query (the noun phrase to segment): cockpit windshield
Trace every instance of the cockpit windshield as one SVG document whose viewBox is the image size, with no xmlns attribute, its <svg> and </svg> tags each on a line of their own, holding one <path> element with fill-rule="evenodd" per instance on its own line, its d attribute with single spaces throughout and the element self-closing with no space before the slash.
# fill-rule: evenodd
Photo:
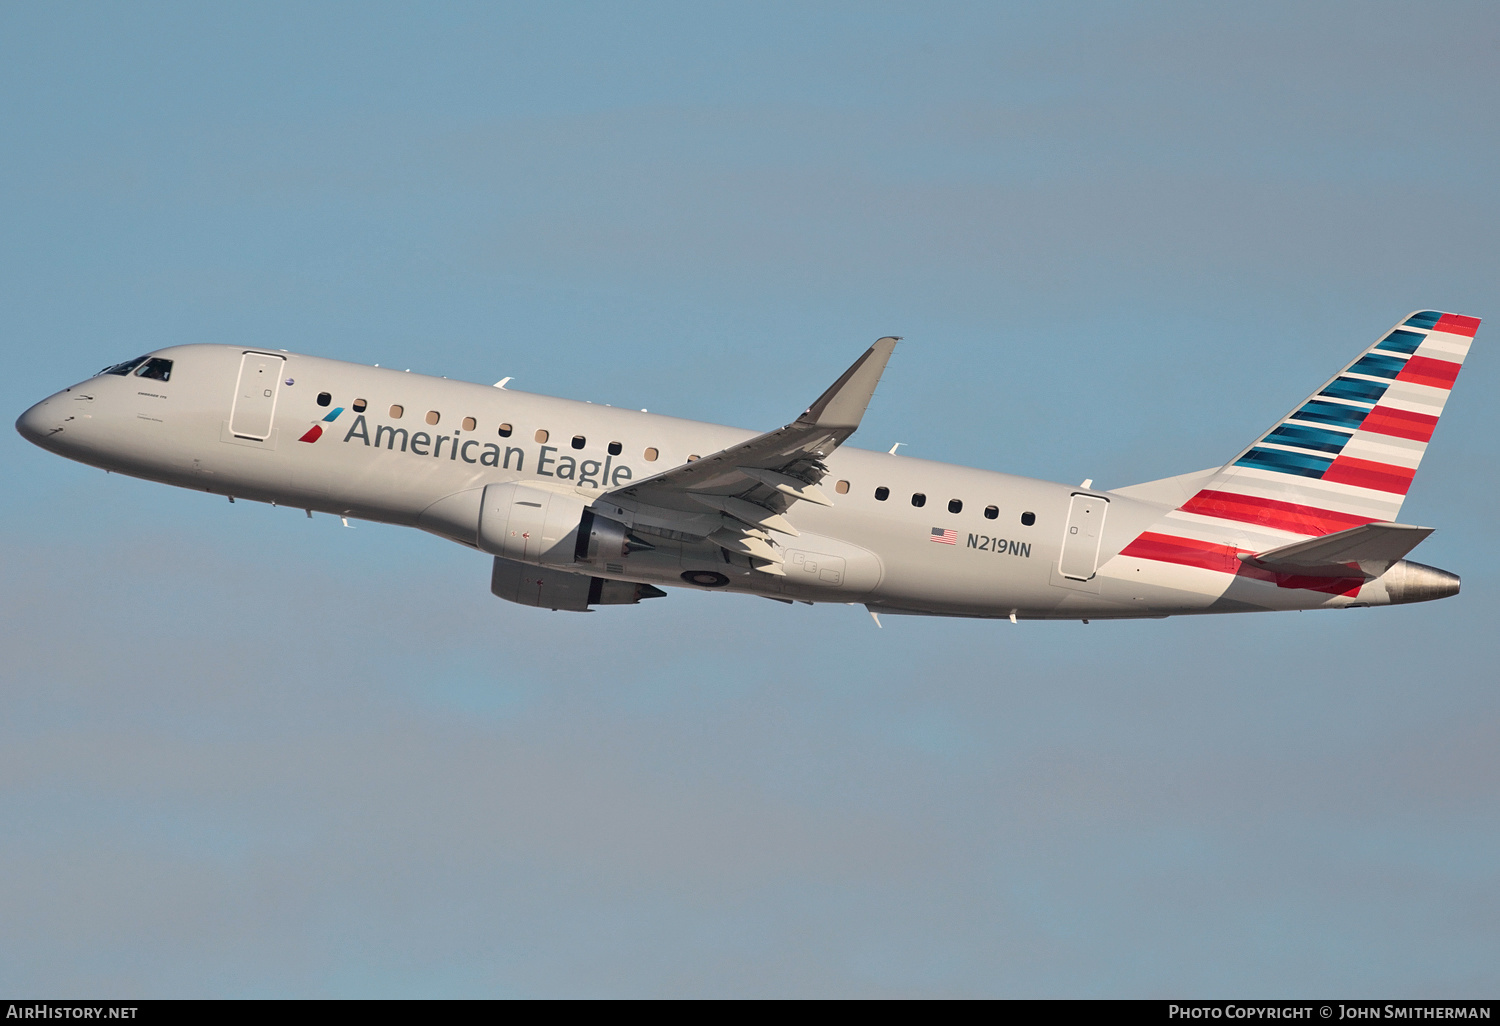
<svg viewBox="0 0 1500 1026">
<path fill-rule="evenodd" d="M 108 367 L 101 371 L 99 375 L 111 375 L 126 376 L 134 372 L 135 376 L 169 382 L 171 376 L 173 361 L 169 359 L 141 357 Z"/>
<path fill-rule="evenodd" d="M 106 374 L 124 376 L 128 374 L 147 359 L 146 355 L 128 361 L 107 367 L 99 372 L 101 376 Z"/>
<path fill-rule="evenodd" d="M 171 359 L 153 358 L 148 361 L 135 372 L 136 376 L 158 380 L 165 382 L 170 380 L 173 363 Z"/>
</svg>

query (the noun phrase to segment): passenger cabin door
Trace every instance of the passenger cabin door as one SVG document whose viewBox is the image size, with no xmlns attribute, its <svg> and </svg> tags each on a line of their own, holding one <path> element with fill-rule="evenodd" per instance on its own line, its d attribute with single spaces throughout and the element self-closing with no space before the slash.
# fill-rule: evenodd
<svg viewBox="0 0 1500 1026">
<path fill-rule="evenodd" d="M 1103 525 L 1108 507 L 1108 500 L 1097 496 L 1076 493 L 1072 496 L 1059 564 L 1059 571 L 1063 577 L 1084 581 L 1091 579 L 1096 572 Z"/>
<path fill-rule="evenodd" d="M 270 436 L 285 357 L 247 351 L 243 356 L 230 421 L 230 432 L 237 437 L 264 441 Z"/>
</svg>

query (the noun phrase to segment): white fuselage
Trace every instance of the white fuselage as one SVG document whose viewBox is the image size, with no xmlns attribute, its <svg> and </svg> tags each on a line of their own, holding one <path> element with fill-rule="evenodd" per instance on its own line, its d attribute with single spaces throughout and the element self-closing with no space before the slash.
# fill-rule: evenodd
<svg viewBox="0 0 1500 1026">
<path fill-rule="evenodd" d="M 478 549 L 479 498 L 488 484 L 520 482 L 594 502 L 607 492 L 753 437 L 748 430 L 290 353 L 213 345 L 187 345 L 152 354 L 172 361 L 170 381 L 104 373 L 38 403 L 17 422 L 22 434 L 48 450 L 97 467 L 195 490 L 420 528 Z M 799 533 L 781 539 L 785 573 L 777 576 L 751 571 L 712 546 L 658 532 L 651 551 L 614 564 L 577 567 L 579 573 L 645 584 L 694 588 L 684 575 L 712 569 L 728 578 L 722 588 L 786 600 L 861 603 L 881 611 L 965 616 L 1038 618 L 1157 617 L 1177 613 L 1380 604 L 1379 587 L 1352 597 L 1229 578 L 1217 591 L 1129 561 L 1107 570 L 1112 558 L 1172 507 L 1167 503 L 843 446 L 829 454 L 823 488 L 833 506 L 798 503 L 786 516 Z M 1091 502 L 1097 532 L 1079 548 L 1077 511 Z M 246 386 L 247 359 L 265 360 L 265 395 Z"/>
</svg>

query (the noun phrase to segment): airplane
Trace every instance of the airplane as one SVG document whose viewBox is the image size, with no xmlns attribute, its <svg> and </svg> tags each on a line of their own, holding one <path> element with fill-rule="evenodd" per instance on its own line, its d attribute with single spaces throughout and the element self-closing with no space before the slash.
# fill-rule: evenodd
<svg viewBox="0 0 1500 1026">
<path fill-rule="evenodd" d="M 1480 321 L 1452 313 L 1417 311 L 1405 318 L 1228 462 L 1199 472 L 1112 489 L 1049 482 L 849 446 L 899 338 L 881 337 L 794 421 L 765 433 L 573 400 L 439 378 L 264 348 L 199 343 L 168 347 L 115 365 L 34 405 L 17 420 L 17 431 L 43 449 L 95 467 L 180 487 L 322 513 L 420 528 L 491 556 L 492 594 L 525 606 L 577 612 L 664 596 L 666 587 L 751 594 L 785 602 L 863 604 L 872 614 L 905 614 L 1018 620 L 1158 619 L 1169 615 L 1365 607 L 1427 601 L 1457 594 L 1459 576 L 1403 558 L 1433 531 L 1395 520 Z"/>
</svg>

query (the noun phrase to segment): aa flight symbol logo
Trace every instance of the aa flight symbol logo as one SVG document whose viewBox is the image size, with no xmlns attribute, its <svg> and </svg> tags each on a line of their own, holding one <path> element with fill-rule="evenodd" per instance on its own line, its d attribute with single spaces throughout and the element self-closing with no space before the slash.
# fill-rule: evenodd
<svg viewBox="0 0 1500 1026">
<path fill-rule="evenodd" d="M 320 422 L 314 424 L 304 435 L 300 437 L 298 441 L 310 443 L 316 442 L 321 436 L 323 431 L 323 424 L 334 422 L 343 411 L 343 406 L 332 409 Z"/>
</svg>

